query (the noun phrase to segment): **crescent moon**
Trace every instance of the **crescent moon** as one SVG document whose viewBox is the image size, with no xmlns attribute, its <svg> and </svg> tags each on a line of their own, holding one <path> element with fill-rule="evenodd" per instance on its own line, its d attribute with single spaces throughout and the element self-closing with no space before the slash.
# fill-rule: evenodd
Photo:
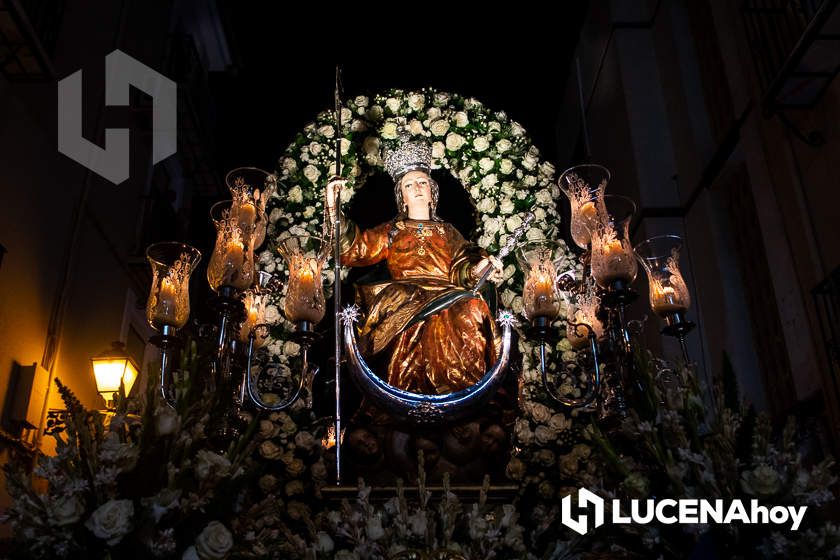
<svg viewBox="0 0 840 560">
<path fill-rule="evenodd" d="M 436 395 L 421 394 L 403 390 L 389 384 L 371 370 L 359 351 L 354 327 L 359 315 L 358 307 L 350 306 L 341 313 L 344 324 L 344 340 L 352 377 L 361 390 L 379 406 L 399 418 L 418 424 L 429 425 L 459 419 L 485 404 L 496 391 L 504 379 L 510 355 L 512 327 L 516 322 L 512 312 L 500 310 L 497 321 L 502 328 L 502 345 L 500 355 L 493 365 L 476 384 L 456 392 Z"/>
</svg>

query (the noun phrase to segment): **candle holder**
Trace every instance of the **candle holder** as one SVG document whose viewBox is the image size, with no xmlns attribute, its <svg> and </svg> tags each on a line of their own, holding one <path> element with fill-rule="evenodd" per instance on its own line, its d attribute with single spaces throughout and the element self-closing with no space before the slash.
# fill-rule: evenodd
<svg viewBox="0 0 840 560">
<path fill-rule="evenodd" d="M 570 168 L 562 173 L 558 182 L 560 188 L 569 199 L 571 211 L 570 222 L 570 231 L 572 239 L 577 246 L 582 249 L 587 249 L 591 239 L 591 233 L 596 223 L 599 210 L 603 205 L 604 191 L 610 179 L 610 172 L 603 166 L 592 164 L 585 164 Z"/>
<path fill-rule="evenodd" d="M 289 275 L 283 311 L 286 319 L 296 324 L 295 340 L 305 346 L 310 346 L 318 337 L 313 327 L 322 320 L 325 314 L 325 298 L 323 289 L 322 272 L 329 254 L 330 245 L 321 238 L 307 235 L 287 237 L 278 241 L 277 250 L 284 259 Z"/>
<path fill-rule="evenodd" d="M 207 277 L 211 288 L 218 293 L 225 288 L 231 288 L 235 290 L 246 290 L 253 284 L 255 275 L 254 258 L 254 225 L 244 228 L 241 214 L 232 213 L 232 201 L 223 201 L 215 204 L 211 209 L 210 215 L 217 232 L 215 246 L 208 265 Z"/>
<path fill-rule="evenodd" d="M 161 349 L 160 393 L 163 398 L 169 405 L 174 406 L 174 398 L 170 396 L 167 386 L 167 376 L 171 354 L 179 345 L 177 330 L 185 325 L 190 315 L 189 294 L 189 281 L 201 258 L 200 251 L 186 244 L 175 242 L 161 242 L 147 247 L 146 256 L 152 270 L 152 279 L 150 292 L 146 308 L 147 319 L 151 327 L 160 333 L 149 340 Z"/>
<path fill-rule="evenodd" d="M 598 217 L 591 235 L 592 248 L 591 261 L 592 276 L 601 288 L 617 292 L 625 291 L 637 276 L 638 265 L 629 236 L 629 226 L 635 211 L 635 205 L 632 200 L 626 197 L 614 195 L 605 195 L 603 206 L 599 208 Z"/>
<path fill-rule="evenodd" d="M 679 267 L 679 258 L 683 239 L 674 235 L 664 235 L 650 238 L 637 245 L 635 249 L 636 256 L 647 272 L 651 310 L 665 321 L 666 325 L 661 332 L 666 335 L 678 338 L 686 365 L 690 362 L 685 337 L 696 326 L 684 316 L 690 305 L 690 294 Z"/>
<path fill-rule="evenodd" d="M 527 333 L 529 337 L 539 342 L 539 367 L 543 386 L 551 398 L 562 405 L 572 409 L 588 407 L 599 395 L 601 387 L 600 365 L 598 359 L 598 349 L 595 331 L 589 324 L 568 322 L 567 328 L 573 329 L 580 337 L 587 341 L 591 352 L 575 361 L 563 363 L 563 370 L 571 376 L 577 376 L 582 368 L 588 371 L 585 391 L 583 396 L 574 398 L 556 392 L 549 380 L 546 364 L 546 344 L 557 339 L 556 331 L 551 327 L 561 312 L 560 297 L 557 285 L 558 279 L 555 263 L 558 259 L 559 247 L 555 242 L 544 241 L 528 243 L 518 249 L 516 255 L 525 275 L 525 282 L 523 290 L 523 300 L 525 316 L 531 322 Z"/>
<path fill-rule="evenodd" d="M 236 220 L 242 231 L 254 230 L 254 238 L 253 245 L 255 249 L 260 247 L 265 239 L 268 221 L 265 212 L 266 201 L 276 191 L 277 179 L 276 175 L 255 167 L 241 167 L 229 171 L 225 180 L 232 197 L 231 214 Z"/>
</svg>

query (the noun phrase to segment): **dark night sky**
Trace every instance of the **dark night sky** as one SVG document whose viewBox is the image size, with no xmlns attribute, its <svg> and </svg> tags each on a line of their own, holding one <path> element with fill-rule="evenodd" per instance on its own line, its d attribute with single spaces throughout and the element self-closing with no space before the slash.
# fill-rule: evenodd
<svg viewBox="0 0 840 560">
<path fill-rule="evenodd" d="M 211 85 L 218 104 L 217 141 L 222 169 L 249 164 L 270 168 L 296 133 L 320 111 L 332 105 L 335 63 L 342 64 L 345 97 L 399 87 L 407 89 L 427 86 L 474 96 L 495 110 L 504 110 L 514 119 L 522 123 L 546 158 L 558 165 L 555 155 L 555 123 L 572 51 L 576 43 L 586 2 L 564 3 L 560 17 L 545 7 L 532 10 L 518 3 L 514 13 L 499 12 L 482 19 L 476 15 L 488 10 L 488 4 L 479 4 L 467 13 L 443 12 L 441 3 L 412 21 L 392 15 L 393 5 L 374 15 L 375 8 L 366 4 L 361 18 L 354 22 L 342 14 L 339 27 L 331 29 L 322 22 L 329 19 L 325 5 L 302 10 L 297 4 L 294 17 L 279 3 L 222 2 L 221 6 L 229 25 L 228 35 L 238 71 L 215 79 Z M 330 46 L 330 36 L 338 37 L 336 46 Z"/>
</svg>

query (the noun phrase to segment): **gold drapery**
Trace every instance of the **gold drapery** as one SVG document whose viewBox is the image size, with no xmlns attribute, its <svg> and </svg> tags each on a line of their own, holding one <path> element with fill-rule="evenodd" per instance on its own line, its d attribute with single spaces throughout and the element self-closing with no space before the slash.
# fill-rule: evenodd
<svg viewBox="0 0 840 560">
<path fill-rule="evenodd" d="M 406 220 L 386 223 L 362 232 L 353 224 L 348 222 L 343 241 L 342 264 L 350 266 L 368 266 L 386 259 L 392 281 L 357 286 L 357 294 L 368 315 L 359 330 L 361 350 L 369 356 L 391 349 L 386 382 L 403 390 L 427 394 L 440 394 L 461 390 L 476 383 L 496 359 L 496 329 L 486 302 L 481 299 L 462 300 L 421 322 L 406 328 L 410 319 L 434 297 L 470 283 L 470 268 L 484 256 L 476 246 L 468 243 L 451 224 L 431 221 Z"/>
</svg>

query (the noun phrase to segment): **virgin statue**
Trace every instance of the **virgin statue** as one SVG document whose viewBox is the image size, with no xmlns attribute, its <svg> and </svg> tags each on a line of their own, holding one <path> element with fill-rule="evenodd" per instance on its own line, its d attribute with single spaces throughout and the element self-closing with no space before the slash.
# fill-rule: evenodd
<svg viewBox="0 0 840 560">
<path fill-rule="evenodd" d="M 396 150 L 386 152 L 384 159 L 386 170 L 395 182 L 394 192 L 398 214 L 394 219 L 364 231 L 349 219 L 342 219 L 341 244 L 341 264 L 349 266 L 369 266 L 384 260 L 391 277 L 389 281 L 357 286 L 357 296 L 367 315 L 360 328 L 360 347 L 365 355 L 372 357 L 389 350 L 386 381 L 392 386 L 415 393 L 440 394 L 454 392 L 476 384 L 496 360 L 496 334 L 494 322 L 486 302 L 481 297 L 461 300 L 437 313 L 418 321 L 416 315 L 434 298 L 460 287 L 472 288 L 486 269 L 492 267 L 491 282 L 498 283 L 502 278 L 502 263 L 465 240 L 455 227 L 437 217 L 439 186 L 431 177 L 432 148 L 424 141 L 403 142 Z M 334 177 L 327 186 L 326 207 L 328 221 L 335 210 L 337 194 L 344 181 Z"/>
</svg>

